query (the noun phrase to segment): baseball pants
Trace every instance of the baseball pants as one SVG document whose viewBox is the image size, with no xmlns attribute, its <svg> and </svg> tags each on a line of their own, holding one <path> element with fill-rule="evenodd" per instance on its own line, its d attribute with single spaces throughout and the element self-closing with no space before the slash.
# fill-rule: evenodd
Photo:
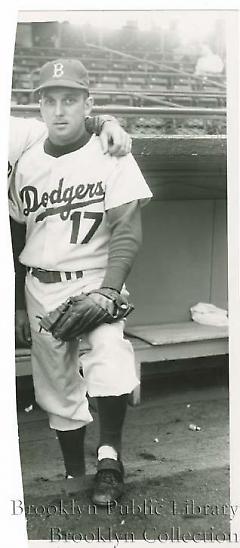
<svg viewBox="0 0 240 548">
<path fill-rule="evenodd" d="M 79 341 L 64 342 L 57 340 L 50 334 L 43 330 L 39 331 L 39 318 L 58 306 L 70 296 L 74 296 L 100 287 L 104 274 L 102 269 L 83 272 L 83 277 L 79 279 L 47 284 L 41 282 L 31 274 L 27 274 L 25 287 L 27 308 L 30 323 L 32 339 L 31 360 L 36 401 L 48 414 L 50 427 L 57 430 L 72 430 L 82 427 L 93 420 L 88 407 L 87 393 L 92 397 L 117 396 L 131 392 L 139 383 L 135 370 L 134 352 L 131 343 L 123 337 L 123 321 L 110 324 L 104 324 L 85 336 L 86 341 L 90 347 L 89 351 L 79 358 Z M 81 367 L 83 374 L 78 373 Z"/>
</svg>

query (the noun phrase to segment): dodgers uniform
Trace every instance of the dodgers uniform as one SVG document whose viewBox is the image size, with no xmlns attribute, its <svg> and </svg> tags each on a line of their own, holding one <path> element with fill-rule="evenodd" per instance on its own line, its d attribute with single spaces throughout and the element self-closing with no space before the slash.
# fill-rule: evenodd
<svg viewBox="0 0 240 548">
<path fill-rule="evenodd" d="M 15 183 L 10 185 L 10 213 L 17 222 L 26 223 L 26 243 L 19 260 L 28 267 L 26 282 L 26 300 L 32 336 L 32 363 L 36 400 L 48 414 L 50 427 L 60 431 L 78 429 L 92 420 L 88 407 L 86 392 L 92 397 L 129 394 L 139 382 L 136 376 L 133 350 L 130 342 L 123 338 L 123 322 L 102 325 L 86 336 L 91 349 L 81 359 L 83 378 L 79 373 L 79 341 L 62 342 L 54 339 L 49 333 L 39 330 L 39 318 L 61 304 L 65 299 L 100 287 L 107 267 L 110 236 L 106 215 L 107 210 L 138 199 L 142 205 L 149 200 L 152 194 L 131 154 L 118 158 L 103 154 L 99 139 L 94 135 L 82 148 L 58 157 L 46 153 L 44 149 L 44 138 L 31 147 L 19 160 L 15 176 Z M 61 272 L 61 281 L 54 283 L 43 283 L 31 274 L 31 269 L 36 267 L 49 271 Z"/>
</svg>

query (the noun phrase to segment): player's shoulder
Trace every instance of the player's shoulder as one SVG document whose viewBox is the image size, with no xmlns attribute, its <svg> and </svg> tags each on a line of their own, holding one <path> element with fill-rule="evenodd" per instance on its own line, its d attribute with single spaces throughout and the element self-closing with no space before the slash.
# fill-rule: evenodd
<svg viewBox="0 0 240 548">
<path fill-rule="evenodd" d="M 121 169 L 123 167 L 131 166 L 136 165 L 136 161 L 131 153 L 129 153 L 123 156 L 115 156 L 108 153 L 108 152 L 104 154 L 101 143 L 100 137 L 94 134 L 91 138 L 90 143 L 91 154 L 94 150 L 95 158 L 102 160 L 105 164 L 117 169 Z"/>
<path fill-rule="evenodd" d="M 23 153 L 30 149 L 34 144 L 42 140 L 46 134 L 46 127 L 44 123 L 36 119 L 30 118 L 19 118 L 10 116 L 10 128 L 9 151 L 9 160 L 12 166 L 19 160 Z"/>
<path fill-rule="evenodd" d="M 92 134 L 86 146 L 87 150 L 91 150 L 91 154 L 93 150 L 95 155 L 96 154 L 97 154 L 99 158 L 104 156 L 101 144 L 100 137 L 95 134 Z"/>
<path fill-rule="evenodd" d="M 41 135 L 46 132 L 46 127 L 44 123 L 39 120 L 35 118 L 24 118 L 11 116 L 10 119 L 10 131 L 14 131 L 21 135 L 25 138 L 30 135 L 34 133 L 37 137 L 37 135 Z"/>
<path fill-rule="evenodd" d="M 16 167 L 16 173 L 25 173 L 33 170 L 33 166 L 39 165 L 39 162 L 43 162 L 45 157 L 44 150 L 44 146 L 45 135 L 44 137 L 33 143 L 27 148 L 23 151 L 17 162 Z"/>
</svg>

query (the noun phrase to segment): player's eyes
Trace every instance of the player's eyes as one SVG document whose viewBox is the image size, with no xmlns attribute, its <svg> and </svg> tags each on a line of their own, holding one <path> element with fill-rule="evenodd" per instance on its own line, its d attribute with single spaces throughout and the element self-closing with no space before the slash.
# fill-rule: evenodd
<svg viewBox="0 0 240 548">
<path fill-rule="evenodd" d="M 67 97 L 69 98 L 65 98 L 64 103 L 67 105 L 71 105 L 75 103 L 76 101 L 77 100 L 73 97 Z"/>
<path fill-rule="evenodd" d="M 77 101 L 78 100 L 74 97 L 67 97 L 62 99 L 61 103 L 66 106 L 70 106 L 76 103 Z M 54 98 L 48 97 L 44 97 L 44 104 L 47 106 L 53 106 L 55 105 L 55 101 Z"/>
<path fill-rule="evenodd" d="M 54 104 L 54 100 L 53 99 L 49 97 L 45 97 L 44 100 L 45 105 L 49 105 L 50 106 Z"/>
</svg>

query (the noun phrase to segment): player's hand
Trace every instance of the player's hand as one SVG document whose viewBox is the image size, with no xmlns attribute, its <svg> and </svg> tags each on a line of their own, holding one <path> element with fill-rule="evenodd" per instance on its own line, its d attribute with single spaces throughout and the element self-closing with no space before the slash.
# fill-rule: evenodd
<svg viewBox="0 0 240 548">
<path fill-rule="evenodd" d="M 16 344 L 27 345 L 28 347 L 31 343 L 31 334 L 29 322 L 27 313 L 25 309 L 17 309 L 15 313 L 15 330 Z"/>
<path fill-rule="evenodd" d="M 119 156 L 123 156 L 131 152 L 132 140 L 130 136 L 126 132 L 117 122 L 111 121 L 106 121 L 103 125 L 102 130 L 99 136 L 104 154 L 108 153 L 111 155 L 119 157 Z"/>
</svg>

